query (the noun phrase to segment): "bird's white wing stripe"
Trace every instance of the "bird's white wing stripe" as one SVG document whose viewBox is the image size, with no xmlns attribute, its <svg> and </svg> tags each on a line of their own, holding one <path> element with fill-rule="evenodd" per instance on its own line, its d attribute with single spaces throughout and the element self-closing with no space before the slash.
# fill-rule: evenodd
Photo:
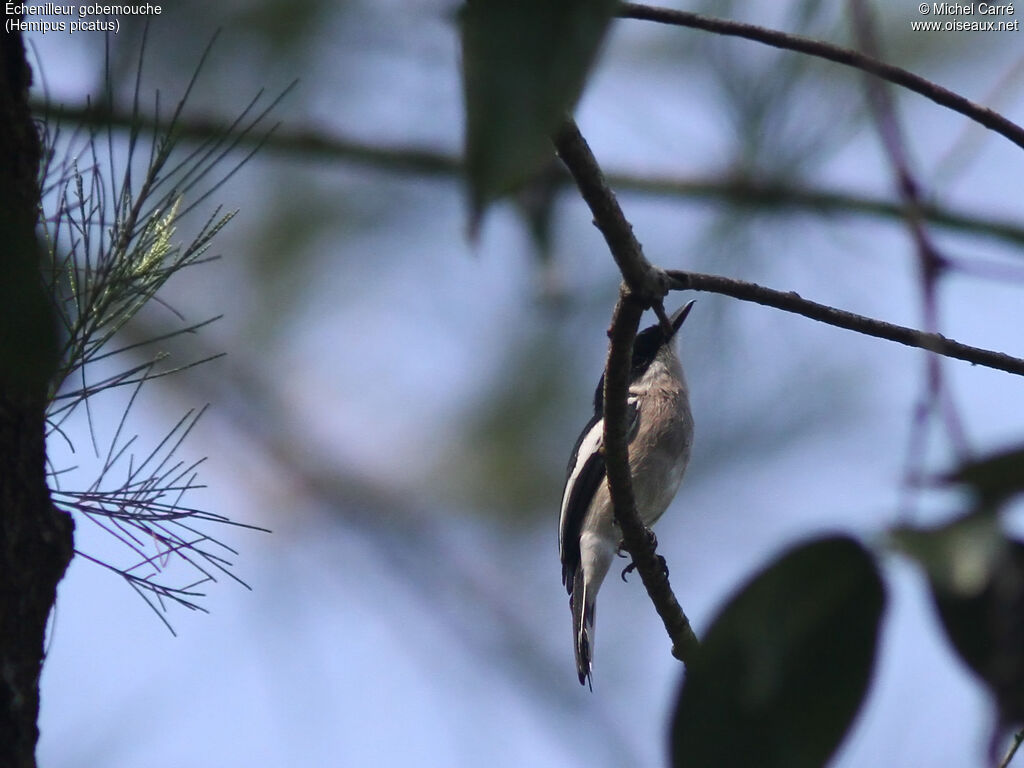
<svg viewBox="0 0 1024 768">
<path fill-rule="evenodd" d="M 590 456 L 600 450 L 603 440 L 603 419 L 599 419 L 594 425 L 580 444 L 575 463 L 566 483 L 561 504 L 559 527 L 559 547 L 562 548 L 563 536 L 567 533 L 564 529 L 566 520 L 568 502 L 572 494 L 573 489 L 583 468 Z"/>
</svg>

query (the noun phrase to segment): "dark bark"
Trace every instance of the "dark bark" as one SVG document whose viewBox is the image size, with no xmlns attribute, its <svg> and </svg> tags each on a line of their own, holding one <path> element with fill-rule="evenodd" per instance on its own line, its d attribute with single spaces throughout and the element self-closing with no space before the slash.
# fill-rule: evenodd
<svg viewBox="0 0 1024 768">
<path fill-rule="evenodd" d="M 0 461 L 0 765 L 12 768 L 34 768 L 38 735 L 39 679 L 43 659 L 46 623 L 56 595 L 56 587 L 72 556 L 72 519 L 52 506 L 45 474 L 45 409 L 48 381 L 53 369 L 56 345 L 51 306 L 41 285 L 35 227 L 39 199 L 38 174 L 41 144 L 29 112 L 27 98 L 31 75 L 20 34 L 3 32 L 0 37 L 0 275 Z"/>
</svg>

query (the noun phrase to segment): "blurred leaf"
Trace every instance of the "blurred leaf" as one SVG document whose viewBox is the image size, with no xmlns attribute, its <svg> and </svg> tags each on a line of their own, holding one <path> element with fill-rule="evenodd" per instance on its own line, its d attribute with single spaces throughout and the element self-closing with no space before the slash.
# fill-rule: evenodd
<svg viewBox="0 0 1024 768">
<path fill-rule="evenodd" d="M 898 527 L 889 532 L 895 547 L 917 561 L 924 569 L 929 579 L 946 591 L 965 595 L 976 594 L 985 588 L 994 564 L 1005 546 L 1005 538 L 994 515 L 966 515 L 940 527 L 926 528 Z"/>
<path fill-rule="evenodd" d="M 811 768 L 824 765 L 843 739 L 866 693 L 874 661 L 879 623 L 885 600 L 884 587 L 871 554 L 851 538 L 838 536 L 815 540 L 790 550 L 752 579 L 720 612 L 707 634 L 696 662 L 690 666 L 679 696 L 672 724 L 672 765 L 689 768 L 747 766 L 762 768 Z"/>
<path fill-rule="evenodd" d="M 537 259 L 542 266 L 551 263 L 552 251 L 552 223 L 555 206 L 564 178 L 561 167 L 555 159 L 551 158 L 530 178 L 515 191 L 515 202 L 519 213 L 525 224 L 532 241 Z"/>
<path fill-rule="evenodd" d="M 613 0 L 468 0 L 462 12 L 463 79 L 467 118 L 465 154 L 473 225 L 474 229 L 486 205 L 526 180 L 553 155 L 550 137 L 566 112 L 572 108 L 581 93 L 587 75 L 617 5 Z"/>
<path fill-rule="evenodd" d="M 928 578 L 934 603 L 948 637 L 957 653 L 972 671 L 982 679 L 995 699 L 1003 723 L 1024 723 L 1024 543 L 1006 539 L 996 526 L 995 516 L 988 516 L 992 533 L 983 535 L 988 539 L 983 548 L 978 547 L 981 528 L 975 516 L 934 531 L 897 532 L 897 542 L 923 566 Z M 985 553 L 983 558 L 969 551 L 973 548 Z M 964 570 L 972 574 L 969 580 L 962 578 Z M 968 569 L 959 561 L 972 561 Z"/>
<path fill-rule="evenodd" d="M 989 508 L 997 507 L 1024 490 L 1024 446 L 1016 446 L 1012 448 L 991 454 L 978 460 L 966 462 L 944 478 L 948 482 L 967 485 L 978 499 L 981 506 Z"/>
</svg>

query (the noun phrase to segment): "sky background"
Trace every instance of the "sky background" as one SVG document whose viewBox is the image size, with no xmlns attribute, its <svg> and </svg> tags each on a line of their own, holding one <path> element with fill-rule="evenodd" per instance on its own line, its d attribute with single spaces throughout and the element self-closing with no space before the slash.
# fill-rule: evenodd
<svg viewBox="0 0 1024 768">
<path fill-rule="evenodd" d="M 556 525 L 564 467 L 602 367 L 618 275 L 587 209 L 570 189 L 557 195 L 548 252 L 537 247 L 514 204 L 499 204 L 488 214 L 477 244 L 468 242 L 464 192 L 459 180 L 267 150 L 246 165 L 213 198 L 239 214 L 214 243 L 221 260 L 179 274 L 141 319 L 139 333 L 176 326 L 171 306 L 192 323 L 222 313 L 224 318 L 170 351 L 181 362 L 224 350 L 228 357 L 146 386 L 130 413 L 140 452 L 158 443 L 187 409 L 212 404 L 180 451 L 185 460 L 207 457 L 190 504 L 274 533 L 215 526 L 210 532 L 237 550 L 234 571 L 252 590 L 225 579 L 206 587 L 208 615 L 170 607 L 174 637 L 138 596 L 112 573 L 76 557 L 60 587 L 42 682 L 40 764 L 46 768 L 325 765 L 664 765 L 668 715 L 682 672 L 639 581 L 609 580 L 601 595 L 592 694 L 576 683 L 566 594 L 560 585 Z M 680 340 L 697 427 L 693 461 L 678 497 L 657 528 L 674 587 L 699 636 L 732 590 L 783 548 L 813 533 L 841 530 L 878 545 L 902 504 L 908 435 L 924 372 L 923 353 L 728 298 L 702 294 Z M 751 43 L 633 21 L 616 22 L 577 112 L 577 121 L 605 170 L 655 177 L 772 179 L 894 199 L 890 171 L 865 108 L 858 73 Z M 300 80 L 272 115 L 287 129 L 308 129 L 384 147 L 460 152 L 463 115 L 454 4 L 439 2 L 181 2 L 166 5 L 149 30 L 141 92 L 175 103 L 212 33 L 222 30 L 185 113 L 195 119 L 231 120 L 262 87 L 271 95 Z M 649 258 L 658 265 L 740 277 L 858 313 L 917 328 L 921 315 L 913 246 L 903 223 L 871 217 L 747 208 L 719 201 L 623 192 L 618 196 Z M 871 695 L 834 765 L 983 765 L 992 716 L 988 700 L 946 645 L 916 569 L 886 553 L 889 602 Z M 896 98 L 914 169 L 928 198 L 972 214 L 1021 221 L 1024 154 L 1007 141 L 911 93 Z M 889 4 L 878 21 L 887 58 L 1024 123 L 1024 33 L 911 33 L 918 3 Z M 952 274 L 939 286 L 941 332 L 967 343 L 1024 357 L 1021 246 L 932 228 L 943 253 L 984 268 L 984 276 Z M 947 360 L 942 365 L 974 453 L 1022 442 L 1019 378 Z M 51 101 L 77 105 L 103 89 L 103 35 L 26 34 Z M 843 3 L 778 3 L 679 5 L 850 44 Z M 61 482 L 87 484 L 96 465 L 83 412 L 50 447 L 53 465 L 78 468 Z M 108 42 L 116 94 L 130 96 L 142 28 L 128 22 Z M 963 506 L 955 492 L 914 494 L 914 521 L 935 522 Z M 128 552 L 81 518 L 76 548 L 124 565 Z M 93 405 L 99 445 L 111 439 L 126 401 L 115 392 Z M 951 467 L 950 441 L 936 421 L 921 465 L 932 473 Z M 165 578 L 186 584 L 191 574 L 171 563 Z M 213 200 L 182 231 L 201 223 Z"/>
</svg>

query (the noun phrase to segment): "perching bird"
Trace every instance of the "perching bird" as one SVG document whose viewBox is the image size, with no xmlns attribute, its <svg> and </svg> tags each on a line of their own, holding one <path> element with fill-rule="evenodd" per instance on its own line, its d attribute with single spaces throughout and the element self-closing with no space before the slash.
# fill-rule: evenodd
<svg viewBox="0 0 1024 768">
<path fill-rule="evenodd" d="M 679 487 L 690 456 L 693 434 L 693 423 L 685 379 L 675 348 L 675 335 L 695 302 L 691 301 L 670 316 L 671 334 L 667 334 L 659 323 L 638 333 L 634 344 L 628 396 L 628 420 L 629 461 L 637 513 L 645 526 L 650 527 L 664 512 Z M 621 533 L 614 518 L 606 476 L 603 448 L 604 411 L 602 375 L 594 396 L 594 415 L 580 434 L 569 461 L 559 520 L 559 541 L 563 583 L 567 588 L 572 612 L 575 658 L 581 685 L 591 681 L 596 595 L 615 555 L 621 548 Z"/>
</svg>

